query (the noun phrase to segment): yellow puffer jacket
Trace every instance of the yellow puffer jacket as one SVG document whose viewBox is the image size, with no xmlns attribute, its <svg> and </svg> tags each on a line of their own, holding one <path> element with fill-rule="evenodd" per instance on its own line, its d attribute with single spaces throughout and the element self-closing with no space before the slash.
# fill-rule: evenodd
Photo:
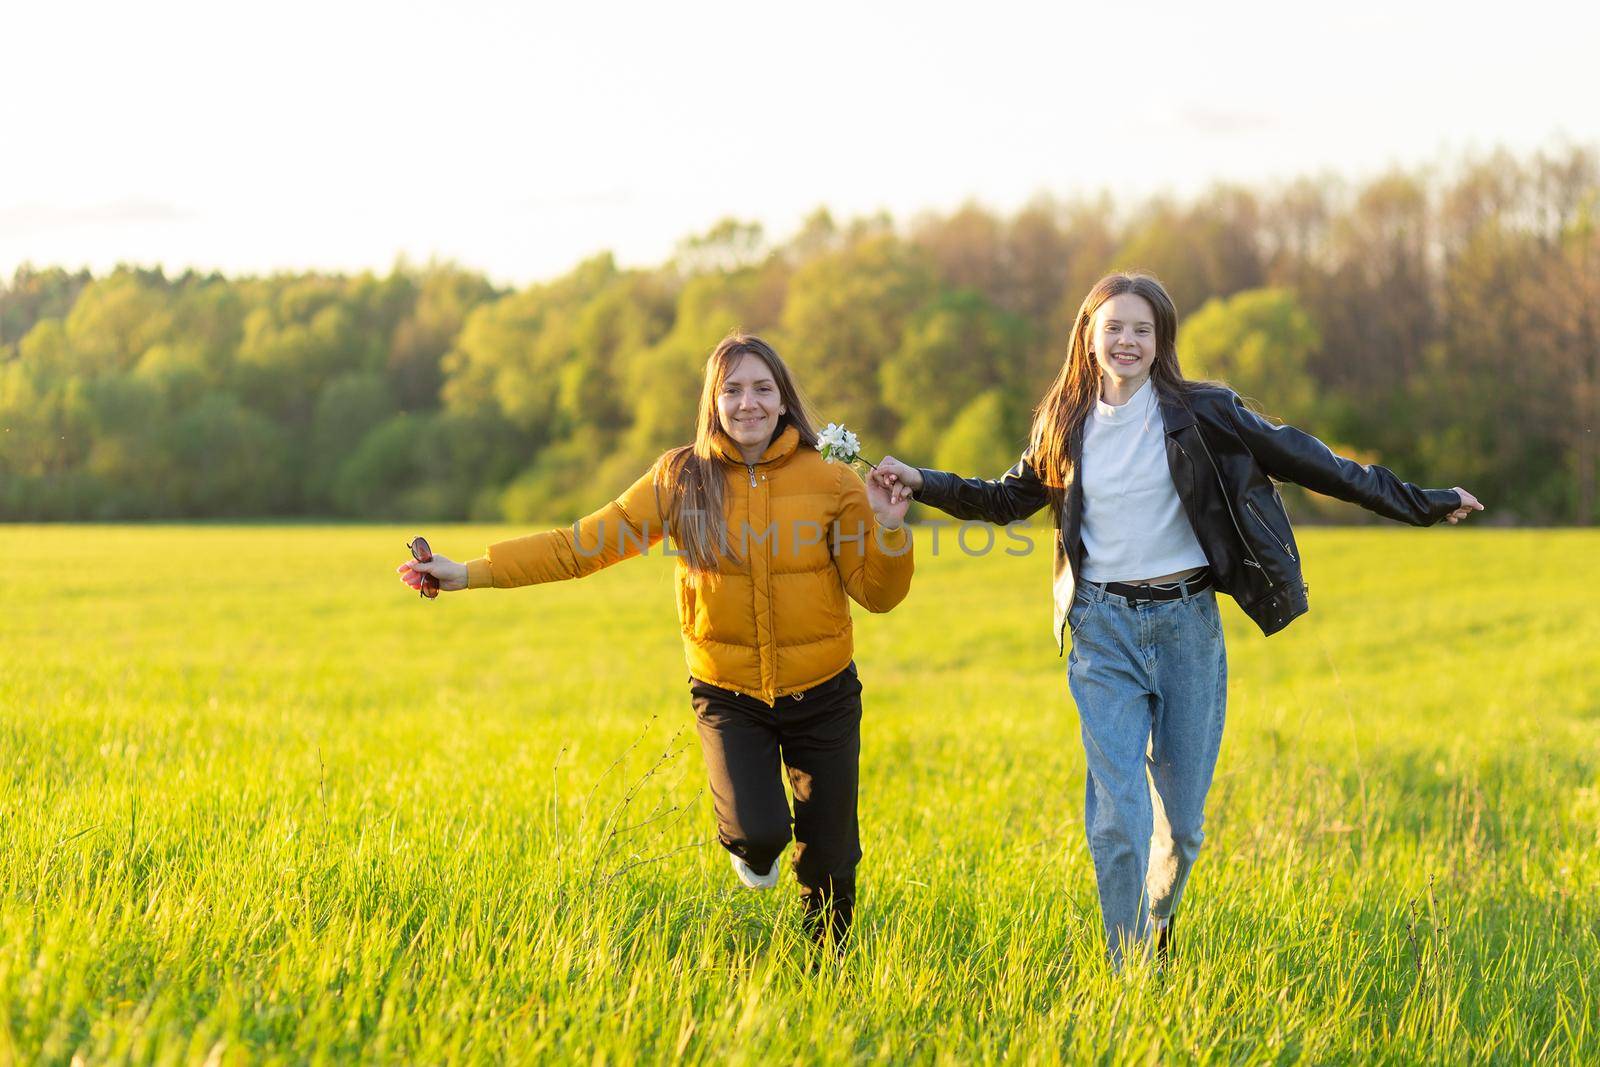
<svg viewBox="0 0 1600 1067">
<path fill-rule="evenodd" d="M 846 667 L 853 655 L 852 625 L 846 595 L 872 612 L 889 611 L 907 595 L 913 570 L 912 545 L 905 529 L 879 530 L 861 478 L 845 464 L 825 462 L 815 448 L 799 448 L 799 433 L 791 426 L 782 431 L 757 464 L 746 465 L 733 443 L 720 435 L 716 444 L 727 471 L 726 504 L 731 554 L 724 552 L 715 581 L 695 582 L 681 556 L 676 567 L 678 610 L 690 674 L 696 679 L 771 703 L 777 698 L 820 684 Z M 485 557 L 468 562 L 468 586 L 506 588 L 580 577 L 659 545 L 664 529 L 653 468 L 614 501 L 574 526 L 494 544 Z"/>
</svg>

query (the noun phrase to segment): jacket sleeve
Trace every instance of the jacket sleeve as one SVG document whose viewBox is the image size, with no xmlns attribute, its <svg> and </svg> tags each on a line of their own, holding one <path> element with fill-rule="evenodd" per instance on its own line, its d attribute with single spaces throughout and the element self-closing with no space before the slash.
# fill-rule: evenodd
<svg viewBox="0 0 1600 1067">
<path fill-rule="evenodd" d="M 560 528 L 490 545 L 485 556 L 468 562 L 468 588 L 488 587 L 509 588 L 582 577 L 622 560 L 638 555 L 660 542 L 664 529 L 657 498 L 654 467 L 611 503 L 578 521 L 570 528 Z"/>
<path fill-rule="evenodd" d="M 964 520 L 981 520 L 1004 525 L 1027 518 L 1048 503 L 1048 490 L 1038 477 L 1028 455 L 1024 454 L 1016 465 L 997 480 L 963 479 L 953 473 L 931 469 L 920 469 L 924 485 L 912 495 L 914 499 Z"/>
<path fill-rule="evenodd" d="M 869 612 L 885 613 L 900 603 L 908 593 L 913 571 L 913 543 L 905 524 L 894 530 L 881 529 L 871 508 L 862 479 L 846 465 L 840 464 L 840 488 L 841 500 L 836 526 L 829 539 L 836 567 L 848 595 Z"/>
<path fill-rule="evenodd" d="M 1296 483 L 1310 490 L 1360 506 L 1386 518 L 1419 526 L 1433 525 L 1460 506 L 1459 493 L 1449 489 L 1425 489 L 1403 481 L 1384 466 L 1362 464 L 1337 455 L 1318 439 L 1289 425 L 1276 425 L 1245 406 L 1236 393 L 1229 396 L 1226 411 L 1238 434 L 1264 472 L 1276 480 Z"/>
</svg>

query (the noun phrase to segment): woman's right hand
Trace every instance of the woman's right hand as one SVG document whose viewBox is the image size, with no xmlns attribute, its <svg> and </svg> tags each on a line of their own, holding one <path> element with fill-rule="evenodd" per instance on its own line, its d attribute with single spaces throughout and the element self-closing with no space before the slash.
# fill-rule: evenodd
<svg viewBox="0 0 1600 1067">
<path fill-rule="evenodd" d="M 918 468 L 910 466 L 891 456 L 885 456 L 876 466 L 871 476 L 880 486 L 890 491 L 893 499 L 897 502 L 910 497 L 913 492 L 922 488 L 923 480 L 921 472 Z"/>
<path fill-rule="evenodd" d="M 428 563 L 409 559 L 397 567 L 397 572 L 404 583 L 414 590 L 420 590 L 423 575 L 430 575 L 438 580 L 440 591 L 459 591 L 467 588 L 467 568 L 465 564 L 453 561 L 436 553 Z"/>
</svg>

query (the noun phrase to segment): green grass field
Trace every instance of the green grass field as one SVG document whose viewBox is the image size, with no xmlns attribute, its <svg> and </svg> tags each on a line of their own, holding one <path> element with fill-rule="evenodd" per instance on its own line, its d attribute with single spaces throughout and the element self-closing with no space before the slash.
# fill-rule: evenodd
<svg viewBox="0 0 1600 1067">
<path fill-rule="evenodd" d="M 1600 1002 L 1600 534 L 1472 529 L 1305 531 L 1313 613 L 1267 640 L 1225 601 L 1231 668 L 1229 720 L 1202 856 L 1184 903 L 1180 960 L 1166 975 L 1106 973 L 1081 815 L 1083 762 L 1075 716 L 1049 632 L 1047 549 L 1025 558 L 929 555 L 925 530 L 912 595 L 890 616 L 856 618 L 865 700 L 861 909 L 853 948 L 841 963 L 811 967 L 794 894 L 739 891 L 714 835 L 688 704 L 667 559 L 637 560 L 577 584 L 417 599 L 392 576 L 413 531 L 459 559 L 512 532 L 495 527 L 8 527 L 0 619 L 0 1063 L 84 1062 L 739 1062 L 1600 1062 Z"/>
</svg>

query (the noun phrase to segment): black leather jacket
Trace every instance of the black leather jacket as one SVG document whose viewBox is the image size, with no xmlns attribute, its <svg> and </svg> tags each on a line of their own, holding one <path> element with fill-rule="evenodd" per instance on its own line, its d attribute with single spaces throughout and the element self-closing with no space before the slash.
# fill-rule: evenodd
<svg viewBox="0 0 1600 1067">
<path fill-rule="evenodd" d="M 1159 395 L 1169 470 L 1185 513 L 1208 560 L 1216 588 L 1231 595 L 1266 635 L 1277 632 L 1308 609 L 1307 590 L 1289 518 L 1272 480 L 1294 482 L 1316 492 L 1354 503 L 1385 517 L 1419 526 L 1433 525 L 1461 505 L 1455 490 L 1423 489 L 1402 481 L 1382 466 L 1365 466 L 1338 456 L 1317 439 L 1290 426 L 1274 424 L 1246 407 L 1231 389 L 1197 385 L 1180 396 Z M 923 485 L 913 498 L 960 518 L 1007 524 L 1027 518 L 1048 504 L 1048 493 L 1026 455 L 999 480 L 963 479 L 950 472 L 922 469 Z M 1053 628 L 1059 648 L 1064 642 L 1064 628 L 1082 561 L 1081 521 L 1083 510 L 1081 483 L 1070 475 L 1063 510 L 1056 518 Z"/>
</svg>

